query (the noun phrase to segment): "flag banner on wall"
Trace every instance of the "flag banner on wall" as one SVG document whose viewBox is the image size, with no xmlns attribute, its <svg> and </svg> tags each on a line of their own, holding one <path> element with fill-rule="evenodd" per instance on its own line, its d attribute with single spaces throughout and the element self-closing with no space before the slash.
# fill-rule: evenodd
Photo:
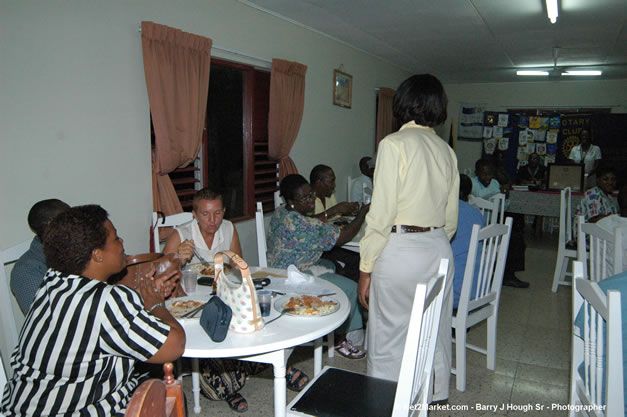
<svg viewBox="0 0 627 417">
<path fill-rule="evenodd" d="M 556 159 L 558 163 L 568 162 L 568 157 L 573 147 L 579 144 L 579 138 L 580 134 L 583 129 L 590 129 L 592 114 L 576 113 L 578 114 L 566 114 L 562 115 L 559 131 L 558 147 L 557 148 Z"/>
<path fill-rule="evenodd" d="M 461 104 L 460 108 L 459 125 L 457 140 L 475 141 L 479 141 L 483 140 L 484 113 L 485 105 L 483 104 Z"/>
</svg>

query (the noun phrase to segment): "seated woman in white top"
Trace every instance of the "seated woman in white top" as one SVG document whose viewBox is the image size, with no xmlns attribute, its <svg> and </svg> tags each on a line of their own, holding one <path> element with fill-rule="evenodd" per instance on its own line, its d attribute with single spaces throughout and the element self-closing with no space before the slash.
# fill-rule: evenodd
<svg viewBox="0 0 627 417">
<path fill-rule="evenodd" d="M 193 253 L 194 247 L 198 253 L 208 261 L 212 261 L 216 253 L 225 250 L 230 250 L 241 256 L 242 254 L 239 238 L 237 231 L 230 221 L 224 220 L 225 208 L 223 202 L 223 196 L 219 193 L 208 188 L 204 188 L 196 193 L 193 199 L 193 220 L 177 227 L 168 239 L 163 253 L 179 253 L 185 262 L 193 261 L 200 262 Z"/>
<path fill-rule="evenodd" d="M 232 222 L 224 219 L 225 209 L 222 194 L 207 187 L 195 193 L 193 200 L 193 220 L 178 226 L 168 239 L 163 253 L 178 253 L 182 258 L 184 262 L 201 262 L 194 254 L 194 248 L 205 259 L 212 262 L 216 253 L 225 250 L 231 250 L 242 257 L 242 252 L 237 231 Z M 266 367 L 261 364 L 225 359 L 205 359 L 200 362 L 201 376 L 201 392 L 208 398 L 215 401 L 224 400 L 233 411 L 244 412 L 249 408 L 247 402 L 239 392 L 244 385 L 248 376 L 257 373 Z M 309 380 L 308 376 L 296 368 L 288 366 L 287 373 L 287 385 L 289 389 L 300 390 Z M 177 288 L 177 296 L 185 295 L 179 284 Z"/>
</svg>

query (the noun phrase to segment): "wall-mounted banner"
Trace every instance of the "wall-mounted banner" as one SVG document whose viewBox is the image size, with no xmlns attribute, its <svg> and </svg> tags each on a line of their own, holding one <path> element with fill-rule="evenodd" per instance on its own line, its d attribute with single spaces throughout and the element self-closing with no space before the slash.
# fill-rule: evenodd
<svg viewBox="0 0 627 417">
<path fill-rule="evenodd" d="M 469 141 L 481 141 L 483 138 L 484 130 L 483 128 L 485 104 L 461 104 L 460 109 L 459 126 L 457 139 Z"/>
</svg>

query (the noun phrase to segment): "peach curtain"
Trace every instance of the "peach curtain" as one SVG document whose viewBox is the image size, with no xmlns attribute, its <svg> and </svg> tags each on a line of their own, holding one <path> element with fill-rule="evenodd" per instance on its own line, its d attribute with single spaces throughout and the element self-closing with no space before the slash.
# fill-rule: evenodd
<svg viewBox="0 0 627 417">
<path fill-rule="evenodd" d="M 152 157 L 153 185 L 153 209 L 169 215 L 183 211 L 173 185 L 168 174 L 177 168 L 186 166 L 195 159 L 199 151 L 206 111 L 212 39 L 184 32 L 180 30 L 151 22 L 143 21 L 142 26 L 142 46 L 146 84 L 155 133 L 155 145 Z"/>
<path fill-rule="evenodd" d="M 299 63 L 276 59 L 272 59 L 272 67 L 270 89 L 270 99 L 268 122 L 269 157 L 279 161 L 279 174 L 281 179 L 290 174 L 299 173 L 289 154 L 298 134 L 302 119 L 304 107 L 305 77 L 307 66 Z"/>
<path fill-rule="evenodd" d="M 384 137 L 398 129 L 396 120 L 393 115 L 392 106 L 395 93 L 396 93 L 394 89 L 386 88 L 380 88 L 378 94 L 378 103 L 376 129 L 376 145 L 378 146 L 379 143 Z"/>
</svg>

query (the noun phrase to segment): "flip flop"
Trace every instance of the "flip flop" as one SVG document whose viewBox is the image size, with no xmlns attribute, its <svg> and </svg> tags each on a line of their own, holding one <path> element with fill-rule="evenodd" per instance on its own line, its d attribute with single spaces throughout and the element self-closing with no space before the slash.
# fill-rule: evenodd
<svg viewBox="0 0 627 417">
<path fill-rule="evenodd" d="M 239 393 L 234 393 L 226 398 L 225 400 L 228 406 L 234 411 L 238 413 L 245 413 L 248 409 L 248 404 L 245 398 Z M 240 408 L 243 403 L 244 407 Z"/>
<path fill-rule="evenodd" d="M 290 371 L 286 374 L 286 382 L 287 388 L 293 391 L 299 392 L 309 383 L 310 379 L 304 372 L 294 367 L 290 367 Z"/>
</svg>

